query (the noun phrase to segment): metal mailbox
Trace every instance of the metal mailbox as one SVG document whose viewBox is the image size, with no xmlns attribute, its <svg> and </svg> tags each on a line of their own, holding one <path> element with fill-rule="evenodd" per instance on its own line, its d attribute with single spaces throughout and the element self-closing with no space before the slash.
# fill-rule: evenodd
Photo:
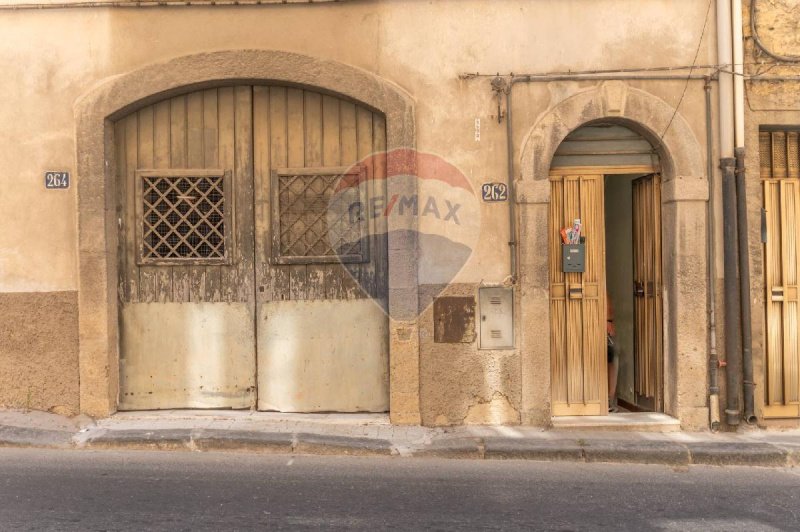
<svg viewBox="0 0 800 532">
<path fill-rule="evenodd" d="M 562 244 L 562 271 L 569 273 L 581 273 L 585 272 L 585 243 L 580 243 L 578 244 Z"/>
</svg>

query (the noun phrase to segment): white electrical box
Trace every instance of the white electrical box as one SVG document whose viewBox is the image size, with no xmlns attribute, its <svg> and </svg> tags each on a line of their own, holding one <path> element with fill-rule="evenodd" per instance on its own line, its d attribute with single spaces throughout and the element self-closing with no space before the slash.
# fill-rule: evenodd
<svg viewBox="0 0 800 532">
<path fill-rule="evenodd" d="M 513 318 L 513 289 L 504 287 L 480 287 L 479 292 L 480 332 L 480 349 L 513 349 L 514 345 Z"/>
</svg>

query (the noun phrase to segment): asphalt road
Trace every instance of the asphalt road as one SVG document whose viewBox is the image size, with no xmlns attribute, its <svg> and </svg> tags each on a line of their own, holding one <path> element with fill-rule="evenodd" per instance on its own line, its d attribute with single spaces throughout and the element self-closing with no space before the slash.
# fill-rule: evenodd
<svg viewBox="0 0 800 532">
<path fill-rule="evenodd" d="M 407 529 L 462 530 L 466 529 L 621 530 L 796 530 L 800 528 L 800 471 L 778 469 L 693 467 L 677 471 L 661 466 L 648 466 L 422 459 L 321 457 L 171 452 L 112 452 L 0 449 L 0 530 L 90 530 Z"/>
</svg>

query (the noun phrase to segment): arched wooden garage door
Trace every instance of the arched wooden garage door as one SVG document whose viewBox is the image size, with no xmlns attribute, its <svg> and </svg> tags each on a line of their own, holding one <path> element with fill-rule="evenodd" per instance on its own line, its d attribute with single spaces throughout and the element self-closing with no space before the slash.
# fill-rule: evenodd
<svg viewBox="0 0 800 532">
<path fill-rule="evenodd" d="M 344 99 L 307 90 L 275 86 L 235 86 L 204 90 L 168 99 L 136 111 L 115 123 L 119 232 L 120 366 L 120 409 L 251 407 L 285 411 L 386 411 L 388 407 L 388 320 L 386 316 L 386 230 L 383 219 L 362 214 L 346 216 L 337 205 L 366 206 L 369 198 L 385 195 L 385 165 L 381 156 L 367 157 L 385 150 L 385 117 Z M 342 181 L 359 186 L 341 187 Z"/>
</svg>

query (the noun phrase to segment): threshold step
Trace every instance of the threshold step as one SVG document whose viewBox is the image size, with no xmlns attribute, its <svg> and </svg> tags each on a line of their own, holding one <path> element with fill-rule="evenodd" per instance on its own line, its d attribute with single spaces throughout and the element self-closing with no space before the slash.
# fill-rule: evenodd
<svg viewBox="0 0 800 532">
<path fill-rule="evenodd" d="M 557 430 L 592 430 L 615 431 L 650 432 L 680 432 L 680 421 L 663 413 L 643 412 L 635 413 L 616 413 L 605 416 L 558 416 L 552 417 L 552 429 Z"/>
</svg>

